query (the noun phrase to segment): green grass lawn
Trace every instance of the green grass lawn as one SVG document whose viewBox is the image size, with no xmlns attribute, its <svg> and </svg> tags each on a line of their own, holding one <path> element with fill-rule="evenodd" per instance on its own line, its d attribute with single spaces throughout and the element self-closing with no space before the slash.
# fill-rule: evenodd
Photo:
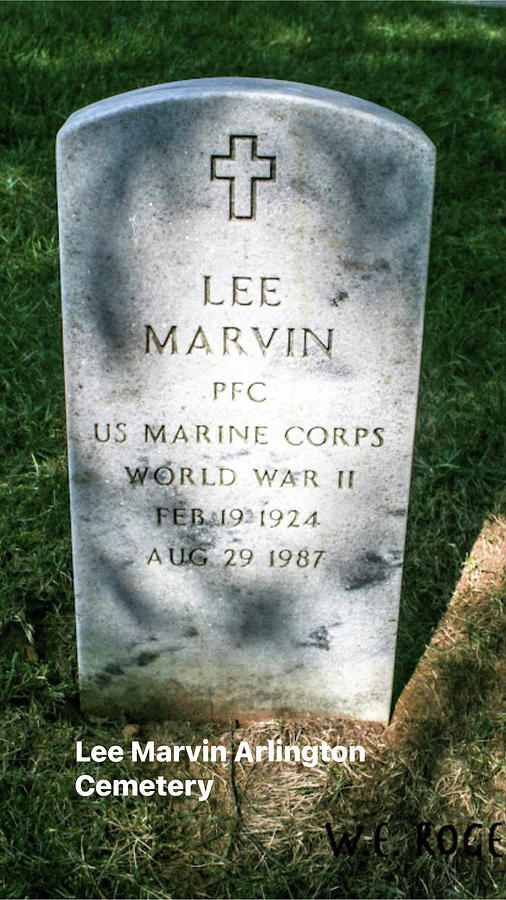
<svg viewBox="0 0 506 900">
<path fill-rule="evenodd" d="M 81 716 L 78 705 L 65 444 L 54 151 L 55 133 L 73 110 L 111 95 L 160 82 L 221 75 L 265 77 L 310 83 L 352 94 L 392 109 L 418 124 L 437 146 L 438 162 L 419 410 L 402 600 L 395 692 L 401 694 L 455 588 L 463 564 L 487 517 L 504 511 L 504 382 L 505 128 L 506 11 L 499 8 L 429 2 L 124 2 L 12 2 L 0 3 L 1 92 L 0 207 L 2 354 L 2 563 L 0 587 L 0 698 L 1 702 L 0 889 L 4 897 L 432 897 L 502 897 L 506 886 L 488 860 L 385 860 L 373 857 L 362 867 L 332 858 L 325 836 L 325 820 L 336 821 L 342 796 L 348 822 L 378 811 L 367 779 L 331 767 L 316 780 L 297 784 L 299 795 L 320 817 L 280 812 L 281 835 L 266 857 L 241 834 L 225 778 L 222 794 L 204 810 L 160 801 L 82 800 L 74 793 L 74 740 L 110 744 L 121 740 L 123 723 L 95 723 Z M 454 815 L 494 815 L 500 694 L 486 690 L 479 674 L 501 652 L 501 618 L 493 618 L 489 630 L 475 630 L 477 670 L 463 667 L 453 685 L 456 698 L 462 685 L 478 711 L 485 695 L 494 706 L 462 719 L 462 732 L 450 708 L 450 735 L 430 733 L 442 753 L 461 747 L 462 777 L 483 806 L 461 805 Z M 370 775 L 394 818 L 423 819 L 438 791 L 453 790 L 443 764 L 436 778 L 428 744 L 419 739 L 415 755 L 392 758 L 382 749 Z M 180 722 L 165 732 L 185 742 L 220 735 L 220 727 L 192 732 Z M 245 818 L 258 800 L 248 800 L 247 784 L 239 780 Z"/>
</svg>

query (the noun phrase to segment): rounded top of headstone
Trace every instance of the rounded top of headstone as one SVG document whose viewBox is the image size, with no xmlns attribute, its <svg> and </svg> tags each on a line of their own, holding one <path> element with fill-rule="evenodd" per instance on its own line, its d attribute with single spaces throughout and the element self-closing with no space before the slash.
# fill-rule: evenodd
<svg viewBox="0 0 506 900">
<path fill-rule="evenodd" d="M 415 124 L 397 113 L 366 100 L 330 89 L 302 83 L 270 79 L 239 77 L 214 77 L 186 80 L 151 86 L 112 96 L 89 105 L 72 113 L 59 131 L 66 132 L 107 117 L 143 106 L 171 101 L 207 99 L 212 97 L 258 95 L 273 96 L 277 95 L 291 102 L 310 102 L 347 110 L 360 116 L 377 118 L 384 126 L 402 130 L 431 147 L 434 146 L 425 133 Z"/>
</svg>

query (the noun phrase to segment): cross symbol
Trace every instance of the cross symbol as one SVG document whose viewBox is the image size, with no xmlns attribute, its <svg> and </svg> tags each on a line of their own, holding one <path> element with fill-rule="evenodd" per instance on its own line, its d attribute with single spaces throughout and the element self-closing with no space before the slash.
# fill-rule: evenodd
<svg viewBox="0 0 506 900">
<path fill-rule="evenodd" d="M 276 157 L 262 156 L 257 156 L 257 136 L 249 135 L 229 135 L 229 156 L 211 155 L 211 180 L 227 180 L 229 184 L 229 220 L 248 219 L 254 219 L 256 215 L 256 186 L 258 181 L 274 181 L 276 176 L 275 167 Z"/>
</svg>

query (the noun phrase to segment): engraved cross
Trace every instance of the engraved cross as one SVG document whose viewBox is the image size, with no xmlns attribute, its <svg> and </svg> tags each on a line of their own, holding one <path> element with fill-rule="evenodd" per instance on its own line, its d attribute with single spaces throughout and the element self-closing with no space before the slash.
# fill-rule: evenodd
<svg viewBox="0 0 506 900">
<path fill-rule="evenodd" d="M 211 180 L 227 180 L 229 184 L 229 220 L 246 219 L 254 219 L 256 215 L 256 186 L 258 181 L 274 181 L 276 176 L 275 169 L 276 157 L 262 156 L 257 156 L 257 136 L 251 135 L 230 135 L 229 156 L 211 155 Z"/>
</svg>

